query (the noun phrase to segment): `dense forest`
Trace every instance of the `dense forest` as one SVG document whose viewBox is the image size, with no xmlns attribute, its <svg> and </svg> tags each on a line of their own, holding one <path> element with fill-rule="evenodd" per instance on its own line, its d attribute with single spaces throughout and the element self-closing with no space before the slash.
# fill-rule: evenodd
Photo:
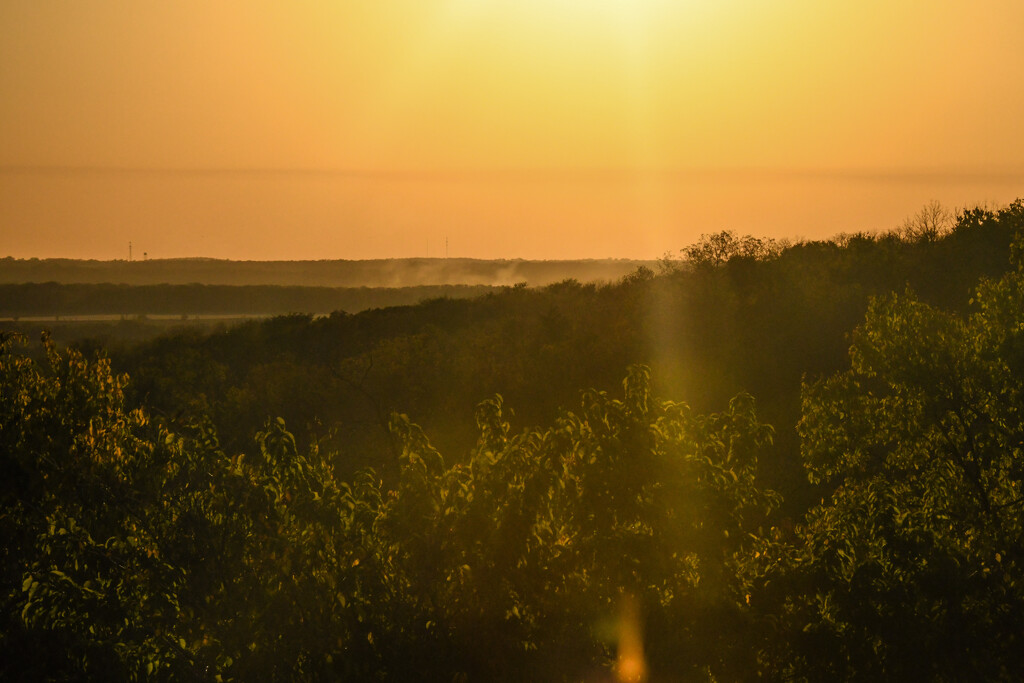
<svg viewBox="0 0 1024 683">
<path fill-rule="evenodd" d="M 786 680 L 1021 680 L 1024 672 L 1024 202 L 996 211 L 968 209 L 946 224 L 925 211 L 898 231 L 789 244 L 719 233 L 609 285 L 567 280 L 543 287 L 505 286 L 473 299 L 437 298 L 415 305 L 325 316 L 291 315 L 214 330 L 182 330 L 144 342 L 79 341 L 67 348 L 5 334 L 0 349 L 0 454 L 3 470 L 0 513 L 0 678 L 15 680 L 142 679 L 193 680 Z"/>
<path fill-rule="evenodd" d="M 340 310 L 353 313 L 372 308 L 414 304 L 429 298 L 468 298 L 482 295 L 492 288 L 482 285 L 425 285 L 395 288 L 379 287 L 355 287 L 349 288 L 266 285 L 246 285 L 240 286 L 189 284 L 175 285 L 67 284 L 44 282 L 37 283 L 0 284 L 0 316 L 17 320 L 24 317 L 125 316 L 202 316 L 225 315 L 260 316 L 298 313 L 321 314 Z"/>
</svg>

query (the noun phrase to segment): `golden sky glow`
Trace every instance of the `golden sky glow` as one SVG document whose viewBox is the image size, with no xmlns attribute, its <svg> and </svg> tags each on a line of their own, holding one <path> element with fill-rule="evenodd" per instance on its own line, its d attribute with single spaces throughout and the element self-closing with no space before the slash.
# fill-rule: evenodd
<svg viewBox="0 0 1024 683">
<path fill-rule="evenodd" d="M 489 172 L 510 170 L 765 169 L 772 171 L 1007 173 L 985 197 L 925 188 L 884 220 L 898 220 L 932 197 L 949 202 L 1012 199 L 1024 157 L 1024 4 L 1016 0 L 906 0 L 838 2 L 803 0 L 344 0 L 284 3 L 259 1 L 5 0 L 0 5 L 0 216 L 5 226 L 0 252 L 31 256 L 31 228 L 85 243 L 105 223 L 115 243 L 134 230 L 166 255 L 185 255 L 191 247 L 173 244 L 161 231 L 206 231 L 207 244 L 233 241 L 212 231 L 245 231 L 245 222 L 229 210 L 240 198 L 216 194 L 214 186 L 182 196 L 192 226 L 170 224 L 164 200 L 152 204 L 149 227 L 135 224 L 146 208 L 99 197 L 58 215 L 50 204 L 62 201 L 52 177 L 28 188 L 25 169 L 318 170 L 390 173 Z M 354 213 L 324 207 L 301 224 L 280 226 L 323 241 L 317 253 L 332 257 L 387 256 L 388 241 L 344 231 L 391 233 L 399 243 L 425 243 L 454 226 L 486 223 L 482 198 L 525 206 L 549 247 L 535 246 L 527 225 L 518 256 L 656 255 L 712 229 L 747 226 L 726 210 L 730 225 L 684 225 L 684 215 L 715 216 L 710 207 L 684 209 L 675 182 L 632 179 L 616 214 L 646 231 L 632 253 L 621 253 L 621 239 L 594 229 L 586 249 L 552 236 L 551 225 L 596 220 L 571 191 L 561 197 L 519 189 L 519 203 L 497 191 L 447 190 L 437 214 L 422 214 L 419 228 L 394 218 L 411 191 L 377 188 L 392 198 Z M 755 233 L 832 234 L 847 225 L 786 224 L 782 213 Z M 465 234 L 480 256 L 496 256 L 483 236 Z M 296 193 L 277 189 L 283 217 Z M 346 254 L 344 242 L 376 245 Z"/>
</svg>

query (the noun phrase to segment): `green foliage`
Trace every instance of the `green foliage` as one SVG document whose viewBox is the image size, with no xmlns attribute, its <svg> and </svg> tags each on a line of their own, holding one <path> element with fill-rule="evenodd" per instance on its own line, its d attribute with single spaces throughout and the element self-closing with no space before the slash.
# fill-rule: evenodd
<svg viewBox="0 0 1024 683">
<path fill-rule="evenodd" d="M 974 313 L 965 318 L 927 306 L 909 293 L 875 300 L 853 340 L 850 371 L 807 385 L 800 429 L 809 477 L 829 492 L 792 538 L 767 542 L 755 564 L 763 582 L 762 609 L 785 627 L 768 649 L 767 661 L 780 678 L 866 680 L 1020 680 L 1024 673 L 1024 554 L 1024 528 L 1021 516 L 1024 488 L 1024 271 L 1018 269 L 997 281 L 985 281 L 976 293 Z"/>
<path fill-rule="evenodd" d="M 617 655 L 618 616 L 635 610 L 652 679 L 715 680 L 1018 680 L 1024 677 L 1024 521 L 1024 248 L 1009 237 L 1024 228 L 1024 203 L 996 212 L 968 211 L 934 234 L 851 236 L 842 243 L 809 243 L 653 277 L 648 271 L 600 288 L 569 280 L 541 290 L 513 287 L 478 301 L 435 300 L 413 307 L 318 319 L 293 315 L 216 333 L 169 336 L 121 356 L 133 385 L 106 360 L 45 344 L 28 352 L 10 335 L 0 338 L 0 674 L 4 680 L 584 680 L 607 674 Z M 655 398 L 663 386 L 688 394 L 694 407 Z M 844 334 L 864 313 L 843 372 Z M 967 284 L 987 274 L 970 303 Z M 770 490 L 783 483 L 787 502 Z"/>
<path fill-rule="evenodd" d="M 387 426 L 391 411 L 407 413 L 453 461 L 463 462 L 477 436 L 468 415 L 480 397 L 501 393 L 517 412 L 508 419 L 517 428 L 554 422 L 561 407 L 572 405 L 581 386 L 613 391 L 627 365 L 640 363 L 651 366 L 658 393 L 683 398 L 697 411 L 717 411 L 741 391 L 757 396 L 762 418 L 777 427 L 775 442 L 760 461 L 763 484 L 785 493 L 787 514 L 797 517 L 817 498 L 807 485 L 800 461 L 796 424 L 800 417 L 800 377 L 833 373 L 845 367 L 849 332 L 865 315 L 869 298 L 911 287 L 927 303 L 962 313 L 980 276 L 998 277 L 1007 270 L 1011 236 L 1024 225 L 1024 209 L 1015 204 L 1000 211 L 971 210 L 960 215 L 954 228 L 930 239 L 864 234 L 831 242 L 798 242 L 756 258 L 732 257 L 716 266 L 672 269 L 658 278 L 641 271 L 615 284 L 595 285 L 568 280 L 545 288 L 503 288 L 476 300 L 437 299 L 420 304 L 325 317 L 292 316 L 242 324 L 229 330 L 178 333 L 134 347 L 108 348 L 114 368 L 132 375 L 127 400 L 164 416 L 210 415 L 228 452 L 245 450 L 267 418 L 284 416 L 302 451 L 315 443 L 338 457 L 331 465 L 346 479 L 367 465 L 390 477 L 396 464 Z"/>
<path fill-rule="evenodd" d="M 359 501 L 347 488 L 336 484 L 322 462 L 300 455 L 282 424 L 273 422 L 261 436 L 255 457 L 225 456 L 209 423 L 196 423 L 176 434 L 152 423 L 143 411 L 124 409 L 123 378 L 111 374 L 107 361 L 88 362 L 74 352 L 62 357 L 49 344 L 43 368 L 15 353 L 10 339 L 3 344 L 0 438 L 4 477 L 2 518 L 4 627 L 2 665 L 6 678 L 205 679 L 214 677 L 269 678 L 309 677 L 324 669 L 325 634 L 335 650 L 350 639 L 349 612 L 324 603 L 310 586 L 333 591 L 353 580 L 344 570 L 362 541 L 348 522 Z"/>
<path fill-rule="evenodd" d="M 593 633 L 601 623 L 613 619 L 623 594 L 633 596 L 649 611 L 651 667 L 665 671 L 699 670 L 737 671 L 744 657 L 735 629 L 710 634 L 699 622 L 709 615 L 738 623 L 742 592 L 734 571 L 736 556 L 777 499 L 754 484 L 757 451 L 770 440 L 771 430 L 757 422 L 750 397 L 738 397 L 723 414 L 695 416 L 685 405 L 653 399 L 647 368 L 634 367 L 624 383 L 625 399 L 613 399 L 603 392 L 585 391 L 578 411 L 564 413 L 552 428 L 511 435 L 500 396 L 481 403 L 476 412 L 481 436 L 468 462 L 447 467 L 419 430 L 402 417 L 393 423 L 403 445 L 401 483 L 389 498 L 378 523 L 392 576 L 401 577 L 403 610 L 415 614 L 419 629 L 406 637 L 386 661 L 408 659 L 409 640 L 427 643 L 413 651 L 432 652 L 435 676 L 460 670 L 472 680 L 520 680 L 567 675 L 571 678 L 609 664 L 610 646 Z M 429 670 L 419 660 L 416 671 Z"/>
<path fill-rule="evenodd" d="M 467 462 L 448 466 L 418 426 L 398 414 L 390 421 L 400 460 L 397 480 L 387 484 L 368 469 L 347 484 L 336 479 L 318 450 L 302 454 L 282 419 L 266 423 L 249 454 L 225 455 L 209 422 L 199 420 L 173 432 L 151 421 L 143 410 L 125 410 L 122 378 L 112 374 L 106 360 L 88 362 L 74 351 L 62 356 L 48 343 L 43 367 L 20 355 L 6 339 L 0 361 L 4 391 L 0 408 L 5 474 L 3 532 L 4 676 L 40 678 L 301 680 L 345 678 L 520 680 L 527 678 L 575 678 L 611 665 L 615 645 L 602 630 L 624 595 L 634 596 L 648 613 L 650 658 L 653 669 L 733 672 L 751 665 L 729 630 L 708 632 L 699 621 L 709 615 L 742 626 L 743 588 L 736 577 L 737 558 L 777 499 L 755 485 L 756 453 L 770 440 L 771 429 L 757 422 L 750 397 L 738 397 L 721 415 L 697 416 L 685 406 L 652 398 L 647 368 L 631 368 L 621 400 L 595 390 L 583 393 L 579 410 L 565 413 L 551 428 L 512 434 L 499 396 L 478 406 L 479 439 Z"/>
</svg>

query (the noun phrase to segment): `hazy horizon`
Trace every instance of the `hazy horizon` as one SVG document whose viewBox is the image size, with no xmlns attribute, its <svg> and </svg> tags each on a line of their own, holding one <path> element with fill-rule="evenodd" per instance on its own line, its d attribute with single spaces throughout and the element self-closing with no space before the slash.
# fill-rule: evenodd
<svg viewBox="0 0 1024 683">
<path fill-rule="evenodd" d="M 236 260 L 297 260 L 444 257 L 455 257 L 497 259 L 657 258 L 696 241 L 701 234 L 726 230 L 763 237 L 822 240 L 843 232 L 890 230 L 929 201 L 937 200 L 953 210 L 976 205 L 1001 205 L 1024 195 L 1024 170 L 860 169 L 520 169 L 404 171 L 305 169 L 0 167 L 0 221 L 6 228 L 0 240 L 0 257 L 126 259 L 130 240 L 137 258 L 220 258 Z"/>
<path fill-rule="evenodd" d="M 0 8 L 0 255 L 105 258 L 126 257 L 128 241 L 154 257 L 202 256 L 234 259 L 377 258 L 443 255 L 485 258 L 655 258 L 723 229 L 769 237 L 822 238 L 844 232 L 890 229 L 934 199 L 952 208 L 981 203 L 1003 204 L 1024 194 L 1024 40 L 1024 4 L 1007 0 L 967 3 L 878 0 L 826 3 L 809 0 L 678 2 L 671 0 L 387 0 L 372 3 L 174 2 L 7 0 Z"/>
</svg>

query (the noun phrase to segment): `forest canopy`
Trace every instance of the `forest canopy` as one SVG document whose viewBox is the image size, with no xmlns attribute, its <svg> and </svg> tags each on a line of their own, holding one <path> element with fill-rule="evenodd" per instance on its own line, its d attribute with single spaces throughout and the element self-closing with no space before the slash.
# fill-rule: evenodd
<svg viewBox="0 0 1024 683">
<path fill-rule="evenodd" d="M 582 680 L 607 674 L 620 680 L 1019 680 L 1024 674 L 1024 563 L 1021 515 L 1024 493 L 1024 205 L 966 213 L 937 235 L 848 236 L 845 240 L 734 254 L 705 267 L 646 272 L 605 288 L 566 282 L 540 290 L 515 288 L 474 301 L 445 301 L 318 320 L 297 316 L 96 353 L 95 344 L 62 350 L 46 338 L 37 350 L 8 334 L 0 345 L 0 521 L 1 677 L 6 679 L 331 680 Z"/>
</svg>

